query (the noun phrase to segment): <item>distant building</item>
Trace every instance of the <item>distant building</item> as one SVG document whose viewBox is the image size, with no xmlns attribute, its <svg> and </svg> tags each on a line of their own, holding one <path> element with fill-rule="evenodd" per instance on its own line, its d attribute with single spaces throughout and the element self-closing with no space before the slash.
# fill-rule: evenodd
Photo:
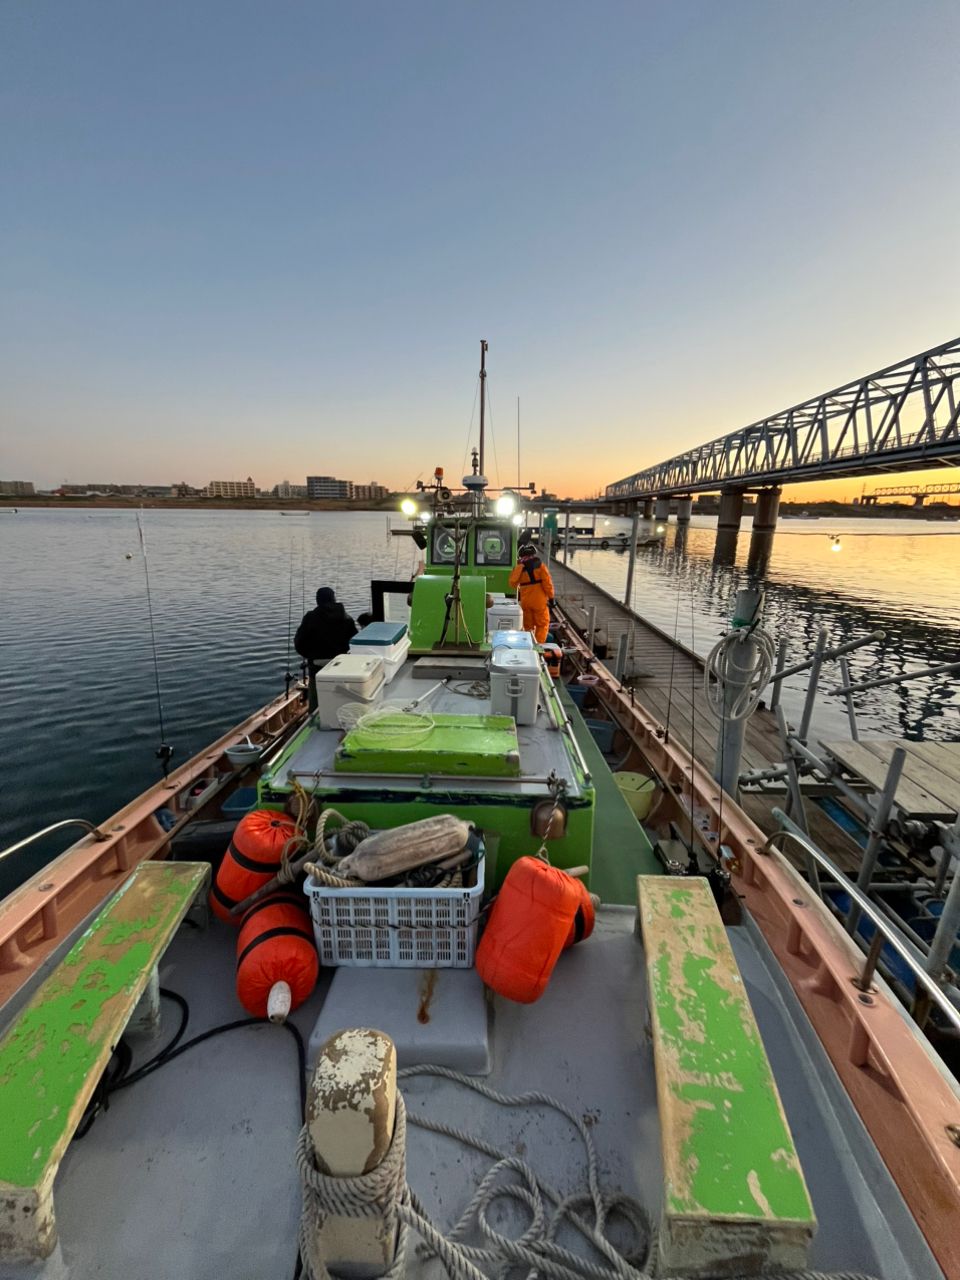
<svg viewBox="0 0 960 1280">
<path fill-rule="evenodd" d="M 207 496 L 211 498 L 246 499 L 256 499 L 256 487 L 253 478 L 249 477 L 245 480 L 238 481 L 232 480 L 211 480 L 207 487 Z"/>
<path fill-rule="evenodd" d="M 283 500 L 306 498 L 308 495 L 308 485 L 291 484 L 288 480 L 284 480 L 273 487 L 272 493 L 273 497 Z"/>
<path fill-rule="evenodd" d="M 350 481 L 340 480 L 330 476 L 307 476 L 307 497 L 311 499 L 349 499 L 353 497 L 354 486 Z"/>
<path fill-rule="evenodd" d="M 33 482 L 18 480 L 0 480 L 0 495 L 7 496 L 27 496 L 34 495 L 35 491 Z"/>
<path fill-rule="evenodd" d="M 363 485 L 354 484 L 352 497 L 356 501 L 378 501 L 387 497 L 390 490 L 376 482 L 370 482 L 369 484 Z"/>
<path fill-rule="evenodd" d="M 192 486 L 182 481 L 174 484 L 170 488 L 170 496 L 174 498 L 188 498 L 203 497 L 207 496 L 206 490 Z"/>
</svg>

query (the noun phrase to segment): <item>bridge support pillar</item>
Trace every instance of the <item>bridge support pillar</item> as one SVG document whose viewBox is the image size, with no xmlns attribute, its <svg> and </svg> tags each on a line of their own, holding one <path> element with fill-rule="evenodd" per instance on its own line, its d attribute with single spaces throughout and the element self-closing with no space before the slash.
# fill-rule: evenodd
<svg viewBox="0 0 960 1280">
<path fill-rule="evenodd" d="M 642 508 L 643 520 L 650 520 L 653 518 L 654 510 L 654 502 L 652 498 L 644 498 Z"/>
<path fill-rule="evenodd" d="M 669 517 L 669 513 L 670 501 L 668 497 L 657 497 L 655 502 L 654 517 L 657 522 L 667 523 Z"/>
<path fill-rule="evenodd" d="M 778 487 L 761 491 L 758 495 L 755 512 L 747 565 L 748 572 L 761 575 L 765 570 L 770 558 L 777 521 L 781 491 Z"/>
<path fill-rule="evenodd" d="M 691 518 L 693 498 L 688 496 L 684 496 L 677 499 L 677 523 L 683 525 L 689 524 Z"/>
<path fill-rule="evenodd" d="M 738 488 L 721 490 L 714 558 L 714 564 L 731 564 L 735 561 L 738 536 L 741 524 L 744 500 L 744 491 Z"/>
</svg>

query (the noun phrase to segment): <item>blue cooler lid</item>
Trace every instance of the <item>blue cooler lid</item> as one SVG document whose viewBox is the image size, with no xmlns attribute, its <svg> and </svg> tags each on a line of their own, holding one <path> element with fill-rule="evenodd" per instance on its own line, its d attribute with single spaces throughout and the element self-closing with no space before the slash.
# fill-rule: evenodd
<svg viewBox="0 0 960 1280">
<path fill-rule="evenodd" d="M 491 644 L 493 648 L 504 647 L 516 649 L 533 649 L 533 639 L 530 632 L 519 630 L 498 630 L 492 633 Z"/>
<path fill-rule="evenodd" d="M 351 645 L 365 645 L 382 647 L 391 646 L 399 642 L 407 632 L 407 624 L 396 622 L 373 622 L 361 629 L 351 642 Z"/>
</svg>

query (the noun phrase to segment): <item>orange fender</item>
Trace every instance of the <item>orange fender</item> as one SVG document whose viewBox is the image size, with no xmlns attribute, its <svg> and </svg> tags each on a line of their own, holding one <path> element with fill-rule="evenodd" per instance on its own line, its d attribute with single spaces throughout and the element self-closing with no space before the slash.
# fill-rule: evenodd
<svg viewBox="0 0 960 1280">
<path fill-rule="evenodd" d="M 267 1017 L 267 1002 L 272 986 L 284 981 L 291 989 L 291 1008 L 296 1008 L 310 996 L 317 982 L 319 963 L 308 911 L 302 898 L 290 891 L 271 895 L 252 907 L 245 917 L 237 940 L 237 995 L 244 1008 L 254 1017 Z"/>
<path fill-rule="evenodd" d="M 270 880 L 280 870 L 282 849 L 296 831 L 294 821 L 281 813 L 268 810 L 256 810 L 245 815 L 238 825 L 218 870 L 209 897 L 209 904 L 215 915 L 226 922 L 239 925 L 239 919 L 230 915 L 232 908 Z"/>
</svg>

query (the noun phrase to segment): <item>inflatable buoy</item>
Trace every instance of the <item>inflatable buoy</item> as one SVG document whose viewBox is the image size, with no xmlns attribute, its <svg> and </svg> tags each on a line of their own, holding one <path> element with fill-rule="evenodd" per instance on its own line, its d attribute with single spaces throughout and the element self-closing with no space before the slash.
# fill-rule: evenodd
<svg viewBox="0 0 960 1280">
<path fill-rule="evenodd" d="M 580 881 L 534 857 L 521 857 L 510 869 L 496 899 L 476 953 L 476 968 L 482 980 L 498 994 L 521 1003 L 532 1003 L 542 996 L 560 953 L 592 932 L 595 915 L 590 895 Z"/>
<path fill-rule="evenodd" d="M 240 925 L 239 919 L 230 915 L 231 910 L 280 871 L 282 849 L 296 831 L 294 822 L 282 813 L 268 810 L 256 810 L 244 816 L 237 826 L 217 873 L 209 898 L 211 909 L 222 920 Z"/>
<path fill-rule="evenodd" d="M 288 1013 L 306 1000 L 315 987 L 319 970 L 319 962 L 308 912 L 301 896 L 291 892 L 280 892 L 263 899 L 245 915 L 237 942 L 237 995 L 244 1008 L 254 1017 L 269 1017 L 276 1022 L 284 1021 Z"/>
<path fill-rule="evenodd" d="M 608 539 L 605 538 L 601 540 L 600 545 L 601 549 L 608 549 L 610 544 Z"/>
</svg>

